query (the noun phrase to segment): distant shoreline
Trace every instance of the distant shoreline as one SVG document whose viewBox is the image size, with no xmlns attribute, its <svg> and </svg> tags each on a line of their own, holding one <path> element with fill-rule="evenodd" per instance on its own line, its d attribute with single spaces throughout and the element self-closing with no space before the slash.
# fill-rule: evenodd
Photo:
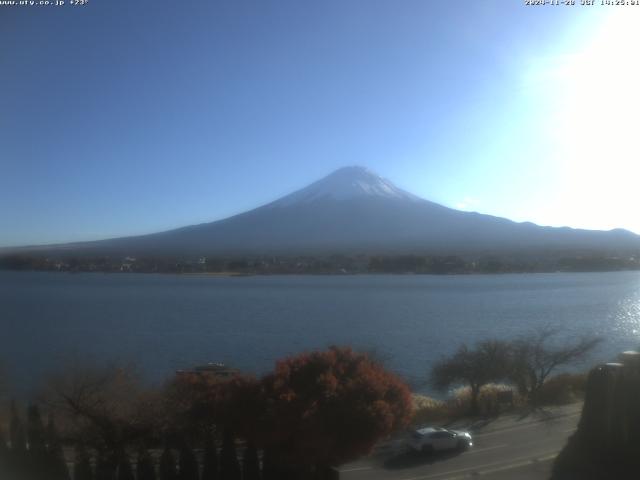
<svg viewBox="0 0 640 480">
<path fill-rule="evenodd" d="M 18 255 L 0 256 L 0 270 L 87 272 L 120 273 L 159 273 L 221 277 L 233 277 L 263 275 L 347 275 L 370 274 L 431 275 L 450 275 L 531 273 L 640 271 L 640 252 L 623 254 L 591 252 L 557 252 L 518 254 L 506 252 L 501 254 L 451 255 L 405 254 L 356 254 L 268 256 L 226 256 L 208 257 L 204 256 L 162 257 L 109 256 L 51 257 L 28 255 Z"/>
<path fill-rule="evenodd" d="M 232 272 L 182 272 L 180 273 L 176 273 L 176 275 L 193 276 L 216 277 L 246 277 L 260 275 L 254 273 Z M 128 272 L 131 273 L 142 273 L 140 272 Z M 107 273 L 112 273 L 110 272 L 104 272 Z"/>
<path fill-rule="evenodd" d="M 286 276 L 323 277 L 329 276 L 342 277 L 367 276 L 410 276 L 457 277 L 472 276 L 513 275 L 560 274 L 582 274 L 629 272 L 640 272 L 640 268 L 632 269 L 590 270 L 551 270 L 527 271 L 481 272 L 434 273 L 428 272 L 321 272 L 316 273 L 304 272 L 197 272 L 133 271 L 123 272 L 119 271 L 85 270 L 72 271 L 68 270 L 26 269 L 12 269 L 0 268 L 0 272 L 41 272 L 45 273 L 82 274 L 127 275 L 169 275 L 191 277 L 229 278 Z"/>
</svg>

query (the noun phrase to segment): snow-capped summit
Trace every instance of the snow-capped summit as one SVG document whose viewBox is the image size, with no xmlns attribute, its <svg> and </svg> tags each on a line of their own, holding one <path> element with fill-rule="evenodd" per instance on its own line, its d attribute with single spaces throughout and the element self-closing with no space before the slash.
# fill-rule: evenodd
<svg viewBox="0 0 640 480">
<path fill-rule="evenodd" d="M 309 203 L 319 200 L 343 200 L 361 197 L 379 197 L 393 199 L 401 199 L 413 201 L 422 201 L 419 197 L 397 187 L 392 183 L 366 168 L 359 166 L 348 166 L 338 170 L 304 188 L 273 202 L 270 206 L 289 206 L 301 203 Z"/>
</svg>

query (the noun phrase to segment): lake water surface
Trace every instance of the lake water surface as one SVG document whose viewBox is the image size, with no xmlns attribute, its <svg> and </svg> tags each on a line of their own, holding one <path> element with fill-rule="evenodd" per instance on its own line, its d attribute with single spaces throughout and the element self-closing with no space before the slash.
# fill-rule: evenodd
<svg viewBox="0 0 640 480">
<path fill-rule="evenodd" d="M 610 360 L 618 351 L 640 347 L 640 272 L 555 274 L 438 276 L 386 275 L 338 276 L 265 276 L 228 278 L 197 276 L 127 274 L 78 274 L 0 271 L 0 360 L 7 368 L 13 388 L 24 393 L 32 389 L 45 373 L 57 368 L 70 358 L 89 358 L 93 361 L 117 360 L 134 361 L 145 376 L 153 381 L 168 377 L 174 370 L 217 360 L 258 375 L 271 369 L 277 357 L 335 344 L 375 350 L 388 359 L 388 365 L 417 387 L 425 378 L 431 364 L 442 355 L 451 354 L 459 344 L 492 337 L 509 338 L 543 325 L 562 327 L 562 336 L 572 338 L 585 334 L 602 335 L 606 340 L 593 357 L 593 361 Z"/>
</svg>

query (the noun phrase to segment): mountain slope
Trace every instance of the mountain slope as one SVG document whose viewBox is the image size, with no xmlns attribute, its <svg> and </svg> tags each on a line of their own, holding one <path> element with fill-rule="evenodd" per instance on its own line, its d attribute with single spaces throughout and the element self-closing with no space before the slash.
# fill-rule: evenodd
<svg viewBox="0 0 640 480">
<path fill-rule="evenodd" d="M 453 253 L 560 250 L 630 251 L 640 249 L 640 237 L 626 230 L 594 231 L 565 228 L 542 227 L 529 223 L 517 223 L 506 219 L 475 213 L 457 211 L 417 197 L 362 167 L 345 167 L 305 188 L 259 208 L 222 220 L 149 235 L 48 247 L 59 252 L 65 250 L 80 254 L 113 254 L 144 255 L 170 254 L 181 255 L 323 253 L 398 253 L 402 252 L 425 253 Z"/>
</svg>

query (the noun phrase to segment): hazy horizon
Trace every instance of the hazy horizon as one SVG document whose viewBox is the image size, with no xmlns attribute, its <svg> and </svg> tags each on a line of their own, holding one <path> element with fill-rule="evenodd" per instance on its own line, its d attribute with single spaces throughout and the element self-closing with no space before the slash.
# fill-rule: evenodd
<svg viewBox="0 0 640 480">
<path fill-rule="evenodd" d="M 0 116 L 0 247 L 76 242 L 145 234 L 222 219 L 266 204 L 305 186 L 346 165 L 362 165 L 417 196 L 449 207 L 544 225 L 603 230 L 621 228 L 640 233 L 640 220 L 634 210 L 640 199 L 635 183 L 640 142 L 635 134 L 636 112 L 640 110 L 640 69 L 635 51 L 640 7 L 528 7 L 519 1 L 438 3 L 326 2 L 319 4 L 247 2 L 234 4 L 181 2 L 179 9 L 151 2 L 93 1 L 81 7 L 0 7 L 0 62 L 4 83 L 0 98 L 4 115 Z"/>
</svg>

